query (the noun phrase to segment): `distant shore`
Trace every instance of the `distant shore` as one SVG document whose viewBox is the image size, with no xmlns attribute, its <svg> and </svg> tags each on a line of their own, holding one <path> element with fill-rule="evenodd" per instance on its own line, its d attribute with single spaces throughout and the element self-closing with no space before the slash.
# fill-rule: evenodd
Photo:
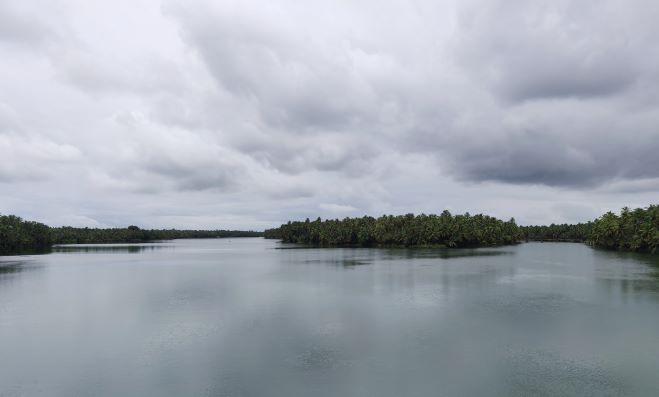
<svg viewBox="0 0 659 397">
<path fill-rule="evenodd" d="M 142 229 L 136 226 L 104 229 L 95 228 L 51 227 L 41 223 L 28 221 L 13 215 L 0 216 L 0 255 L 46 251 L 56 244 L 87 244 L 140 243 L 162 240 L 200 238 L 261 237 L 276 239 L 289 243 L 328 247 L 412 247 L 435 248 L 468 248 L 510 245 L 525 241 L 556 242 L 583 242 L 599 248 L 624 251 L 657 253 L 659 249 L 659 206 L 651 205 L 645 208 L 630 209 L 626 207 L 618 214 L 608 212 L 591 222 L 574 224 L 553 224 L 546 226 L 518 226 L 513 218 L 505 221 L 483 214 L 472 215 L 468 213 L 455 215 L 446 210 L 439 215 L 429 214 L 385 215 L 378 218 L 371 217 L 351 218 L 288 222 L 279 227 L 264 231 L 216 230 Z"/>
<path fill-rule="evenodd" d="M 424 247 L 433 246 L 454 248 L 467 247 L 483 247 L 514 244 L 524 241 L 557 242 L 583 242 L 596 247 L 613 250 L 657 253 L 659 249 L 659 206 L 651 205 L 646 208 L 629 209 L 624 207 L 619 215 L 609 212 L 591 222 L 574 224 L 553 224 L 545 226 L 518 226 L 513 218 L 506 222 L 484 214 L 472 215 L 468 214 L 453 215 L 446 210 L 439 215 L 411 214 L 397 216 L 387 215 L 377 218 L 370 217 L 320 220 L 289 222 L 277 228 L 265 230 L 264 238 L 279 239 L 284 242 L 329 247 Z"/>
<path fill-rule="evenodd" d="M 0 216 L 0 255 L 40 253 L 48 252 L 52 246 L 64 244 L 101 244 L 124 243 L 142 243 L 162 240 L 204 238 L 259 237 L 263 237 L 263 232 L 255 231 L 227 230 L 188 230 L 166 229 L 142 229 L 136 226 L 131 226 L 124 228 L 85 228 L 63 227 L 50 227 L 41 223 L 24 220 L 18 216 L 10 215 Z"/>
</svg>

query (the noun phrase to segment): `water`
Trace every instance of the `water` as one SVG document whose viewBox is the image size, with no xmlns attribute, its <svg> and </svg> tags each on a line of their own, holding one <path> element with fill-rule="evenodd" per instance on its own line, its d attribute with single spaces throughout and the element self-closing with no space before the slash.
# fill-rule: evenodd
<svg viewBox="0 0 659 397">
<path fill-rule="evenodd" d="M 0 257 L 0 396 L 522 396 L 659 396 L 659 265 L 657 257 L 597 251 L 580 244 L 529 243 L 518 246 L 476 250 L 300 249 L 257 238 L 221 240 L 183 240 L 156 244 L 64 247 L 44 256 Z"/>
</svg>

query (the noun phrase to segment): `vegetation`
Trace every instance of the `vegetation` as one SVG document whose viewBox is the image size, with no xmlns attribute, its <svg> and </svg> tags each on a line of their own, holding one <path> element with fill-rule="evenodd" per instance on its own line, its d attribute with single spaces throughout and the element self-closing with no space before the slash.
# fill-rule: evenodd
<svg viewBox="0 0 659 397">
<path fill-rule="evenodd" d="M 585 242 L 589 241 L 591 232 L 593 225 L 592 221 L 587 223 L 569 224 L 552 224 L 548 226 L 520 226 L 521 232 L 525 241 L 543 241 L 566 242 Z"/>
<path fill-rule="evenodd" d="M 417 246 L 440 245 L 450 247 L 465 247 L 513 244 L 521 240 L 532 241 L 584 242 L 600 248 L 628 251 L 659 253 L 659 206 L 653 205 L 646 208 L 630 209 L 625 207 L 619 215 L 609 212 L 592 222 L 573 224 L 552 224 L 548 226 L 516 226 L 514 219 L 506 222 L 484 215 L 452 215 L 446 210 L 440 215 L 427 215 L 383 216 L 377 219 L 369 217 L 322 221 L 319 217 L 316 221 L 290 222 L 277 228 L 266 230 L 264 234 L 265 238 L 280 239 L 285 242 L 324 246 Z"/>
<path fill-rule="evenodd" d="M 160 240 L 196 238 L 254 237 L 263 236 L 262 232 L 229 230 L 178 230 L 174 229 L 166 230 L 145 230 L 133 225 L 126 228 L 101 229 L 97 228 L 82 228 L 64 227 L 52 228 L 37 222 L 26 221 L 16 216 L 10 215 L 0 216 L 0 254 L 30 253 L 48 250 L 54 244 L 88 244 L 111 243 L 136 243 Z"/>
<path fill-rule="evenodd" d="M 252 237 L 258 237 L 263 235 L 263 232 L 228 230 L 178 230 L 174 229 L 164 230 L 150 229 L 152 230 L 142 229 L 136 226 L 130 226 L 126 228 L 101 229 L 97 228 L 75 228 L 69 227 L 51 228 L 51 233 L 53 244 L 76 244 L 121 243 L 136 243 L 160 240 L 202 238 Z"/>
<path fill-rule="evenodd" d="M 196 238 L 251 237 L 263 236 L 272 239 L 280 239 L 285 242 L 306 244 L 318 246 L 359 246 L 363 247 L 380 246 L 428 246 L 469 247 L 513 244 L 523 240 L 530 241 L 568 241 L 583 242 L 606 249 L 659 253 L 659 206 L 653 205 L 646 208 L 629 209 L 625 207 L 619 215 L 609 212 L 592 222 L 575 224 L 552 224 L 548 226 L 517 226 L 514 219 L 504 221 L 485 215 L 453 215 L 446 211 L 439 215 L 412 215 L 352 218 L 295 222 L 290 222 L 264 232 L 225 230 L 147 230 L 134 226 L 110 229 L 62 227 L 52 228 L 40 223 L 28 221 L 12 215 L 0 216 L 0 254 L 44 251 L 54 244 L 134 243 L 160 240 Z"/>
<path fill-rule="evenodd" d="M 372 217 L 350 218 L 323 221 L 319 218 L 313 222 L 308 219 L 303 222 L 289 222 L 275 229 L 266 230 L 265 238 L 278 238 L 285 242 L 299 243 L 323 246 L 426 246 L 467 247 L 500 245 L 517 243 L 522 237 L 519 228 L 513 219 L 505 222 L 492 217 L 480 214 L 473 216 L 467 213 L 463 215 L 452 215 L 447 210 L 440 215 L 417 215 L 409 214 L 401 216 L 386 215 L 376 219 Z"/>
<path fill-rule="evenodd" d="M 609 211 L 594 222 L 590 236 L 590 240 L 593 245 L 604 248 L 627 251 L 645 251 L 655 253 L 659 253 L 659 206 L 652 205 L 647 208 L 639 208 L 632 210 L 626 207 L 622 209 L 620 216 Z"/>
<path fill-rule="evenodd" d="M 25 221 L 19 217 L 11 215 L 4 216 L 0 215 L 0 254 L 3 254 L 28 251 L 30 252 L 41 251 L 48 249 L 52 243 L 50 231 L 49 227 L 43 224 L 37 222 Z"/>
</svg>

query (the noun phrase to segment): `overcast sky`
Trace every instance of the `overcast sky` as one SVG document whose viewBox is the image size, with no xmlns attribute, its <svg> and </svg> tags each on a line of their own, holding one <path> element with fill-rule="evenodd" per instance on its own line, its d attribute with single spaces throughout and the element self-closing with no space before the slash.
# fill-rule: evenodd
<svg viewBox="0 0 659 397">
<path fill-rule="evenodd" d="M 655 0 L 460 0 L 210 1 L 171 0 L 1 0 L 0 5 L 0 211 L 55 225 L 263 229 L 291 219 L 413 213 L 481 212 L 504 218 L 515 217 L 519 224 L 576 222 L 593 219 L 604 211 L 659 203 L 659 3 Z"/>
</svg>

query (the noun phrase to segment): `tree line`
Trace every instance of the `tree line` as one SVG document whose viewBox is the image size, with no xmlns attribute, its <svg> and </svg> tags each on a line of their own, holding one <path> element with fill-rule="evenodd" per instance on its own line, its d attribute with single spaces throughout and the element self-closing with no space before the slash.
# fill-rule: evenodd
<svg viewBox="0 0 659 397">
<path fill-rule="evenodd" d="M 88 244 L 111 243 L 136 243 L 163 240 L 179 239 L 208 238 L 249 237 L 258 237 L 263 236 L 263 232 L 251 231 L 229 230 L 188 230 L 166 229 L 141 229 L 136 226 L 130 226 L 126 228 L 112 228 L 108 229 L 94 228 L 83 228 L 63 227 L 51 228 L 51 233 L 53 244 Z"/>
<path fill-rule="evenodd" d="M 659 253 L 659 206 L 652 205 L 646 208 L 639 208 L 632 210 L 627 207 L 623 208 L 619 216 L 609 211 L 595 221 L 592 228 L 589 239 L 595 246 L 611 249 L 626 251 L 635 251 Z"/>
<path fill-rule="evenodd" d="M 445 210 L 441 215 L 411 214 L 397 216 L 387 215 L 376 218 L 367 216 L 360 218 L 331 219 L 323 221 L 319 218 L 314 221 L 290 222 L 282 225 L 278 228 L 266 230 L 265 237 L 280 239 L 285 242 L 325 246 L 358 246 L 362 247 L 379 246 L 430 246 L 463 247 L 490 246 L 517 243 L 521 238 L 520 228 L 516 224 L 514 219 L 503 221 L 483 214 L 473 215 L 468 214 L 454 215 Z"/>
<path fill-rule="evenodd" d="M 593 222 L 586 222 L 588 223 L 568 224 L 553 224 L 546 226 L 520 226 L 521 231 L 524 241 L 541 241 L 564 242 L 588 242 L 590 239 L 591 231 L 594 224 Z"/>
<path fill-rule="evenodd" d="M 141 229 L 136 226 L 130 226 L 126 228 L 110 228 L 106 229 L 96 228 L 50 227 L 44 224 L 25 220 L 15 215 L 0 215 L 0 254 L 26 253 L 46 251 L 53 245 L 60 244 L 89 244 L 112 243 L 138 243 L 161 240 L 197 238 L 255 237 L 263 236 L 263 232 L 251 231 L 227 230 L 190 230 L 164 229 Z"/>
<path fill-rule="evenodd" d="M 0 215 L 0 254 L 35 252 L 47 250 L 55 244 L 136 243 L 160 240 L 195 238 L 253 237 L 263 236 L 272 239 L 280 239 L 285 242 L 322 246 L 353 246 L 357 247 L 398 246 L 410 247 L 415 246 L 472 247 L 514 244 L 523 241 L 568 241 L 583 242 L 606 249 L 658 253 L 659 249 L 659 206 L 651 205 L 645 208 L 630 209 L 626 207 L 618 214 L 608 212 L 592 222 L 573 224 L 553 224 L 546 226 L 518 226 L 513 218 L 506 222 L 484 214 L 472 215 L 468 214 L 453 215 L 446 210 L 439 215 L 430 214 L 371 217 L 353 218 L 290 222 L 264 232 L 229 230 L 209 230 L 141 229 L 136 226 L 106 229 L 94 228 L 51 227 L 37 222 L 27 221 L 13 215 Z"/>
<path fill-rule="evenodd" d="M 507 222 L 485 215 L 453 215 L 446 211 L 439 215 L 416 215 L 410 214 L 399 216 L 386 215 L 378 218 L 369 217 L 321 220 L 288 222 L 277 228 L 265 230 L 265 238 L 280 239 L 284 242 L 324 246 L 426 246 L 469 247 L 511 244 L 523 241 L 583 242 L 599 248 L 627 251 L 659 253 L 659 206 L 651 204 L 648 208 L 631 209 L 624 207 L 619 215 L 609 212 L 591 222 L 574 224 L 553 224 L 546 226 L 517 226 L 513 218 Z"/>
<path fill-rule="evenodd" d="M 619 215 L 609 211 L 594 221 L 585 223 L 542 226 L 525 226 L 521 227 L 522 234 L 527 241 L 569 241 L 584 242 L 597 247 L 614 250 L 625 251 L 659 253 L 659 206 L 651 205 L 646 208 L 637 208 L 632 210 L 624 206 Z"/>
<path fill-rule="evenodd" d="M 12 215 L 0 215 L 0 254 L 5 254 L 21 252 L 36 252 L 48 249 L 52 244 L 52 238 L 49 227 L 41 223 L 29 221 L 25 221 L 19 217 Z"/>
</svg>

